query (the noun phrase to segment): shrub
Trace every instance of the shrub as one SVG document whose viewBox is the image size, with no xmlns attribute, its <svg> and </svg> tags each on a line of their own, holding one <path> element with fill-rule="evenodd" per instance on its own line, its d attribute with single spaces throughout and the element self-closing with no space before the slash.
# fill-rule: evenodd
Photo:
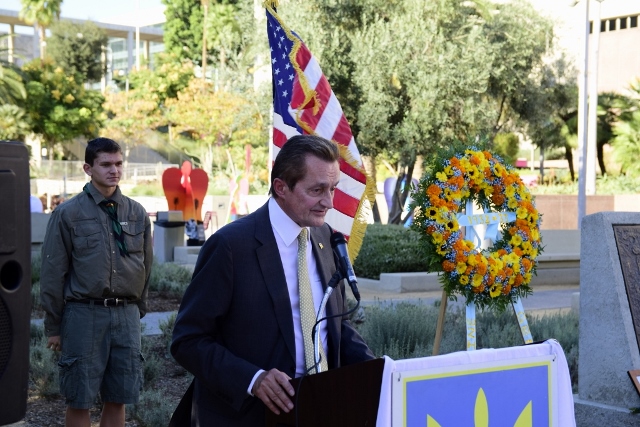
<svg viewBox="0 0 640 427">
<path fill-rule="evenodd" d="M 30 292 L 31 300 L 31 309 L 32 313 L 38 311 L 42 309 L 41 303 L 40 292 L 40 282 L 38 281 L 33 283 L 32 283 Z"/>
<path fill-rule="evenodd" d="M 174 408 L 167 404 L 167 399 L 160 390 L 143 390 L 138 403 L 131 406 L 130 412 L 135 419 L 139 421 L 141 426 L 148 427 L 164 426 L 168 425 Z"/>
<path fill-rule="evenodd" d="M 32 252 L 31 257 L 31 283 L 33 284 L 40 281 L 41 270 L 42 258 L 41 252 Z"/>
<path fill-rule="evenodd" d="M 162 333 L 162 340 L 165 345 L 166 353 L 166 357 L 171 357 L 170 352 L 170 348 L 172 340 L 172 336 L 173 330 L 177 316 L 176 312 L 170 314 L 166 321 L 160 321 L 159 326 Z"/>
<path fill-rule="evenodd" d="M 181 299 L 187 287 L 191 280 L 192 273 L 190 269 L 180 265 L 172 263 L 160 263 L 155 261 L 152 268 L 149 283 L 149 290 L 161 292 L 165 293 L 167 297 L 173 297 Z"/>
<path fill-rule="evenodd" d="M 437 304 L 432 306 L 404 303 L 394 304 L 381 304 L 366 308 L 366 321 L 356 327 L 376 356 L 386 355 L 396 360 L 401 359 L 432 356 L 438 313 Z M 530 317 L 528 321 L 534 342 L 553 338 L 557 340 L 563 348 L 569 368 L 573 389 L 577 392 L 578 368 L 578 314 L 571 313 Z M 512 310 L 507 310 L 502 313 L 487 311 L 478 312 L 476 320 L 476 338 L 477 348 L 500 348 L 520 345 L 523 343 L 516 317 Z M 452 308 L 447 309 L 440 348 L 440 354 L 466 350 L 466 317 L 464 309 Z"/>
<path fill-rule="evenodd" d="M 30 379 L 34 385 L 39 395 L 46 397 L 55 396 L 59 395 L 59 376 L 58 365 L 59 353 L 46 348 L 47 338 L 44 333 L 44 327 L 40 325 L 32 325 L 30 333 Z"/>
<path fill-rule="evenodd" d="M 427 265 L 425 261 L 425 257 L 420 254 L 419 235 L 414 231 L 399 225 L 387 224 L 368 224 L 362 247 L 354 263 L 354 270 L 357 276 L 372 279 L 379 279 L 380 273 L 401 272 L 414 272 L 427 271 Z"/>
</svg>

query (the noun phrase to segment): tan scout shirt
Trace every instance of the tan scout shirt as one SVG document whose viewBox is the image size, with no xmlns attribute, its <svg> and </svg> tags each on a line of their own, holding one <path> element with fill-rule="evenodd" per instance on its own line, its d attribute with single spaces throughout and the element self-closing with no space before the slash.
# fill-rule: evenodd
<svg viewBox="0 0 640 427">
<path fill-rule="evenodd" d="M 53 212 L 49 221 L 42 249 L 41 285 L 41 301 L 45 314 L 45 332 L 48 337 L 60 335 L 60 327 L 65 301 L 87 298 L 125 298 L 138 300 L 141 317 L 145 315 L 150 271 L 153 259 L 150 221 L 145 210 L 140 204 L 121 194 L 119 186 L 111 198 L 117 203 L 117 215 L 122 227 L 129 256 L 121 256 L 112 229 L 111 220 L 99 205 L 104 198 L 90 182 L 88 187 L 93 198 L 83 192 L 58 206 Z"/>
</svg>

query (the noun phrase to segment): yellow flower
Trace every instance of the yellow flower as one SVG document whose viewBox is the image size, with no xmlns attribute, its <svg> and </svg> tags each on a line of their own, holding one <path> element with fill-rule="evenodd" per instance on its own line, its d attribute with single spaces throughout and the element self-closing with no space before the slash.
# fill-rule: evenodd
<svg viewBox="0 0 640 427">
<path fill-rule="evenodd" d="M 470 266 L 474 267 L 478 265 L 478 262 L 476 258 L 476 255 L 473 254 L 469 255 L 469 256 L 467 261 Z"/>
<path fill-rule="evenodd" d="M 450 165 L 449 165 L 445 167 L 444 172 L 447 176 L 452 176 L 453 174 L 453 170 Z"/>
<path fill-rule="evenodd" d="M 501 284 L 497 283 L 495 283 L 490 289 L 490 296 L 493 298 L 497 297 L 501 294 L 502 288 Z"/>
<path fill-rule="evenodd" d="M 61 92 L 59 90 L 55 89 L 51 91 L 52 96 L 57 100 L 59 100 L 61 96 Z"/>
<path fill-rule="evenodd" d="M 463 285 L 467 285 L 469 282 L 469 277 L 466 275 L 461 275 L 460 278 L 460 283 Z"/>
<path fill-rule="evenodd" d="M 434 232 L 432 235 L 433 242 L 438 245 L 442 244 L 443 240 L 443 237 L 441 233 L 439 232 Z"/>
<path fill-rule="evenodd" d="M 446 182 L 447 180 L 447 175 L 443 172 L 439 172 L 437 173 L 436 174 L 436 178 L 440 181 L 442 182 Z"/>
<path fill-rule="evenodd" d="M 520 235 L 516 234 L 512 236 L 512 237 L 510 240 L 510 244 L 513 246 L 520 246 L 521 243 L 522 245 L 522 238 Z"/>
<path fill-rule="evenodd" d="M 72 94 L 68 94 L 63 98 L 63 102 L 68 103 L 72 103 L 75 99 L 73 95 Z"/>
<path fill-rule="evenodd" d="M 528 214 L 528 212 L 526 208 L 524 207 L 519 207 L 516 212 L 518 218 L 523 219 L 527 218 Z"/>
<path fill-rule="evenodd" d="M 513 198 L 509 198 L 511 199 L 508 199 L 507 205 L 509 209 L 514 209 L 518 206 L 518 202 L 517 199 Z"/>
<path fill-rule="evenodd" d="M 478 274 L 473 275 L 472 284 L 473 287 L 477 287 L 482 285 L 483 278 L 484 277 Z"/>
<path fill-rule="evenodd" d="M 532 228 L 531 231 L 531 239 L 535 241 L 538 241 L 540 236 L 537 228 Z"/>
<path fill-rule="evenodd" d="M 466 263 L 460 262 L 456 264 L 456 272 L 459 274 L 463 274 L 466 270 L 467 266 Z"/>
<path fill-rule="evenodd" d="M 57 74 L 61 74 L 63 73 L 63 69 L 61 67 L 57 67 L 54 69 L 54 73 Z"/>
<path fill-rule="evenodd" d="M 510 186 L 506 188 L 504 192 L 507 197 L 509 198 L 513 198 L 516 192 L 514 187 L 512 186 Z"/>
</svg>

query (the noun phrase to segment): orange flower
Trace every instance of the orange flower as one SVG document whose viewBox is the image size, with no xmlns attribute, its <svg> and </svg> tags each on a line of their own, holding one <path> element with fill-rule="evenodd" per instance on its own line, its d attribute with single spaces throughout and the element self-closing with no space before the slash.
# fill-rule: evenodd
<svg viewBox="0 0 640 427">
<path fill-rule="evenodd" d="M 432 184 L 427 188 L 426 194 L 430 196 L 431 197 L 438 197 L 441 193 L 441 189 L 438 185 Z"/>
<path fill-rule="evenodd" d="M 472 287 L 471 289 L 474 293 L 479 294 L 485 291 L 486 287 L 484 284 L 480 284 L 482 285 L 476 287 Z"/>
<path fill-rule="evenodd" d="M 508 295 L 511 290 L 511 286 L 510 284 L 506 284 L 502 289 L 502 294 L 504 295 Z"/>
<path fill-rule="evenodd" d="M 443 265 L 443 270 L 446 272 L 451 272 L 455 270 L 455 264 L 450 261 L 446 260 L 445 260 L 442 265 Z"/>
<path fill-rule="evenodd" d="M 501 194 L 494 194 L 490 197 L 492 201 L 495 205 L 500 206 L 504 204 L 505 200 L 504 196 Z"/>
<path fill-rule="evenodd" d="M 518 274 L 515 278 L 514 285 L 516 288 L 520 286 L 524 281 L 524 279 L 522 275 Z"/>
</svg>

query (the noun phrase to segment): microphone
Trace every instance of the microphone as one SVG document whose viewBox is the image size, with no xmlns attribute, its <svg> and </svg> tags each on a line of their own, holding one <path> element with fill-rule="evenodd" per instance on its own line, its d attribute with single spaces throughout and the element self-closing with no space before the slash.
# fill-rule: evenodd
<svg viewBox="0 0 640 427">
<path fill-rule="evenodd" d="M 346 240 L 343 234 L 337 231 L 335 231 L 330 238 L 330 242 L 335 254 L 337 255 L 342 273 L 346 276 L 347 281 L 357 301 L 360 302 L 360 295 L 357 286 L 357 279 L 348 255 L 347 244 Z"/>
</svg>

